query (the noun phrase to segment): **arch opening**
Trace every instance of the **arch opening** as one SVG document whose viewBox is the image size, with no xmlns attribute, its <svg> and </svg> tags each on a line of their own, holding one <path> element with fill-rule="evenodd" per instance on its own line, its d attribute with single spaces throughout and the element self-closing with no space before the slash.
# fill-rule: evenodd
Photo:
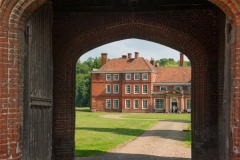
<svg viewBox="0 0 240 160">
<path fill-rule="evenodd" d="M 123 25 L 121 25 L 121 21 L 113 21 L 105 25 L 86 29 L 84 33 L 76 34 L 69 39 L 68 43 L 64 44 L 68 47 L 62 46 L 62 47 L 56 56 L 56 64 L 67 64 L 62 67 L 65 68 L 70 66 L 73 73 L 73 67 L 75 67 L 71 64 L 76 62 L 78 57 L 87 51 L 98 46 L 114 41 L 129 38 L 135 38 L 147 40 L 162 44 L 178 50 L 187 54 L 193 65 L 192 72 L 193 72 L 192 79 L 192 88 L 193 98 L 191 102 L 196 108 L 191 108 L 193 124 L 192 124 L 194 132 L 193 136 L 193 158 L 196 159 L 199 157 L 206 158 L 211 155 L 198 154 L 201 153 L 194 148 L 201 148 L 203 153 L 205 149 L 203 143 L 210 144 L 210 141 L 217 142 L 210 145 L 209 148 L 216 148 L 217 144 L 218 116 L 213 108 L 217 108 L 218 97 L 215 93 L 219 88 L 219 95 L 222 91 L 220 87 L 222 84 L 221 78 L 222 78 L 221 69 L 216 69 L 215 66 L 220 66 L 219 56 L 222 61 L 224 59 L 221 51 L 216 48 L 218 42 L 218 38 L 215 34 L 211 40 L 207 38 L 207 36 L 202 34 L 203 30 L 195 28 L 188 27 L 183 30 L 168 26 L 168 22 L 161 23 L 165 16 L 155 16 L 159 18 L 159 20 L 153 22 L 149 20 L 144 21 L 144 18 L 140 15 L 127 15 L 123 14 L 121 18 Z M 212 15 L 217 20 L 213 23 L 218 24 L 221 22 L 216 18 L 225 19 L 225 14 L 219 14 L 220 10 L 214 10 L 216 14 Z M 219 25 L 213 25 L 215 31 L 224 35 L 224 29 L 216 27 Z M 61 54 L 66 53 L 70 53 L 68 56 L 69 61 L 63 58 Z M 214 153 L 212 153 L 211 157 L 218 157 L 218 150 L 217 148 Z M 98 17 L 99 21 L 104 22 L 106 17 L 102 17 Z M 184 25 L 178 21 L 172 20 L 177 24 L 181 26 Z M 216 82 L 212 77 L 221 77 Z M 57 74 L 60 79 L 61 74 L 59 71 Z M 146 23 L 137 23 L 142 20 Z M 210 118 L 209 115 L 213 115 L 214 113 L 216 115 Z M 205 119 L 198 120 L 199 116 Z M 219 43 L 224 40 L 224 38 L 219 40 Z M 211 105 L 215 107 L 212 108 L 208 107 Z M 156 28 L 150 26 L 158 26 Z M 69 100 L 74 101 L 70 97 Z M 95 29 L 99 32 L 94 32 Z M 128 21 L 130 19 L 133 21 Z"/>
<path fill-rule="evenodd" d="M 101 95 L 98 96 L 100 101 L 102 100 L 101 104 L 98 105 L 101 107 L 95 107 L 96 105 L 95 104 L 93 108 L 91 108 L 92 111 L 119 112 L 123 112 L 122 116 L 124 116 L 124 112 L 149 112 L 149 116 L 151 112 L 160 111 L 161 107 L 159 109 L 160 104 L 159 99 L 164 100 L 165 106 L 164 104 L 163 109 L 167 111 L 164 112 L 172 112 L 170 111 L 171 103 L 171 97 L 173 97 L 173 95 L 167 98 L 160 97 L 156 96 L 159 94 L 160 89 L 160 85 L 156 84 L 151 90 L 149 86 L 149 92 L 154 92 L 155 96 L 156 97 L 152 100 L 149 99 L 149 95 L 143 95 L 146 98 L 132 97 L 131 96 L 127 98 L 122 97 L 122 98 L 114 96 L 114 94 L 109 97 L 106 97 L 100 98 Z M 92 56 L 96 58 L 91 58 L 91 60 L 100 60 L 102 59 L 98 56 L 102 55 L 99 53 L 106 53 L 107 50 L 108 52 L 108 58 L 109 58 L 112 51 L 115 55 L 115 57 L 111 57 L 107 63 L 112 60 L 121 60 L 125 58 L 125 56 L 127 60 L 129 55 L 131 56 L 129 48 L 131 48 L 131 51 L 137 51 L 139 52 L 139 54 L 138 58 L 142 57 L 148 61 L 150 61 L 153 56 L 156 64 L 160 59 L 165 57 L 165 56 L 170 53 L 162 50 L 167 47 L 163 47 L 159 44 L 154 44 L 161 47 L 158 48 L 154 50 L 153 47 L 155 45 L 147 45 L 149 42 L 140 40 L 132 39 L 127 39 L 129 40 L 115 42 L 111 45 L 112 44 L 107 44 L 105 47 L 101 46 L 105 49 L 95 49 L 99 51 L 91 52 L 94 53 L 98 53 L 96 54 L 92 54 L 89 51 L 87 56 L 83 59 L 80 58 L 81 61 L 78 63 L 84 63 L 84 59 L 88 61 L 88 57 Z M 81 135 L 85 130 L 89 130 L 91 133 L 95 131 L 91 129 L 91 128 L 95 128 L 93 126 L 89 125 L 87 125 L 89 127 L 83 127 L 87 124 L 79 124 L 78 121 L 82 118 L 78 116 L 82 115 L 82 117 L 84 113 L 79 113 L 79 111 L 77 111 L 76 114 L 76 128 L 83 128 L 84 131 L 76 130 L 75 137 L 76 135 L 75 139 L 81 139 L 85 139 L 79 134 L 81 131 Z M 113 129 L 107 128 L 110 126 L 104 126 L 102 129 L 100 126 L 103 126 L 99 122 L 99 126 L 101 130 L 97 129 L 96 130 L 96 135 L 100 134 L 104 131 L 104 127 L 106 131 L 106 137 L 111 137 L 107 135 L 113 132 L 121 135 L 119 138 L 124 134 L 123 132 L 128 129 L 128 126 L 125 127 L 121 126 L 122 130 L 116 131 Z M 75 142 L 76 145 L 77 155 L 81 155 L 81 150 L 83 155 L 84 154 L 86 149 L 89 153 L 91 149 L 94 153 L 102 149 L 101 148 L 100 146 L 95 148 L 89 149 L 88 146 L 84 146 L 83 147 L 84 143 L 80 144 L 81 143 L 77 140 Z M 186 107 L 185 100 L 180 98 L 181 97 L 177 97 L 179 100 L 178 108 L 180 113 L 185 113 Z M 101 83 L 101 87 L 100 84 L 90 92 L 94 92 L 94 90 L 97 90 L 106 96 L 104 93 L 106 92 L 104 88 L 105 88 L 105 84 L 103 79 L 102 78 Z M 180 57 L 179 52 L 175 51 L 174 52 L 177 58 L 176 59 L 175 64 L 170 65 L 173 67 L 165 66 L 167 68 L 177 69 L 180 68 L 178 63 L 176 62 L 180 60 Z M 117 53 L 115 51 L 118 47 L 119 49 L 123 46 L 129 46 L 127 47 L 126 47 L 126 51 L 122 51 Z M 121 95 L 125 93 L 125 92 L 120 90 L 124 90 L 125 86 L 122 84 L 122 87 L 119 87 L 119 94 L 117 95 Z M 118 100 L 119 104 L 119 110 L 115 108 L 114 107 L 113 105 L 115 100 Z M 148 55 L 156 51 L 160 54 L 164 55 L 161 58 L 156 55 Z M 176 84 L 172 86 L 168 86 L 168 90 L 166 92 L 172 92 Z M 120 81 L 124 80 L 120 77 L 126 77 L 120 73 L 119 74 L 118 78 L 122 80 L 119 81 L 119 85 L 121 85 Z M 141 46 L 146 44 L 146 49 L 147 48 L 151 48 L 152 49 L 141 51 L 144 47 L 138 47 Z M 105 103 L 105 99 L 109 102 L 110 106 L 106 108 Z M 131 86 L 129 92 L 133 92 L 134 86 Z M 141 91 L 140 90 L 140 95 L 142 95 L 142 83 L 140 87 L 139 87 Z M 188 87 L 184 86 L 183 87 L 184 91 L 187 90 L 188 92 Z M 130 151 L 128 155 L 127 153 L 123 156 L 131 156 Z M 113 78 L 114 74 L 109 72 L 110 76 Z M 162 68 L 164 67 L 164 64 L 160 63 L 161 61 L 159 63 Z M 134 57 L 134 52 L 131 52 L 132 54 L 132 58 L 134 59 L 135 55 Z M 172 117 L 180 115 L 181 114 L 173 114 Z M 154 101 L 158 102 L 156 106 L 152 104 L 155 102 Z M 135 102 L 138 102 L 139 106 L 137 105 L 139 107 L 136 107 Z M 172 55 L 170 59 L 168 56 L 168 60 L 172 60 L 173 59 Z M 133 44 L 131 43 L 139 43 L 137 45 L 133 46 Z M 146 154 L 144 158 L 151 157 Z M 155 157 L 159 157 L 160 158 L 159 154 L 156 154 Z M 160 113 L 156 113 L 155 116 L 162 114 Z M 172 136 L 171 135 L 172 139 L 176 139 L 176 137 Z M 143 105 L 146 101 L 148 105 Z M 108 142 L 108 144 L 111 144 L 115 142 L 113 142 Z M 112 50 L 108 48 L 116 48 Z M 93 93 L 94 97 L 96 97 L 95 93 Z M 132 79 L 135 76 L 131 75 Z M 148 78 L 152 77 L 149 74 Z M 95 142 L 92 142 L 93 147 Z M 130 43 L 129 42 L 129 41 L 133 41 L 134 42 Z M 92 79 L 92 81 L 96 81 L 93 78 Z M 164 90 L 161 90 L 161 92 L 165 92 Z M 100 143 L 98 140 L 96 143 Z M 189 152 L 189 156 L 191 152 L 189 150 Z M 154 65 L 157 69 L 158 67 Z M 100 119 L 96 121 L 101 121 Z M 100 59 L 96 59 L 97 57 Z M 77 68 L 77 72 L 78 74 L 78 70 Z M 141 80 L 142 76 L 140 76 Z M 179 83 L 177 86 L 179 87 Z M 95 100 L 93 101 L 97 101 L 99 100 Z M 92 138 L 88 138 L 86 139 L 90 139 Z M 118 155 L 116 152 L 116 156 Z M 126 84 L 128 85 L 127 81 Z M 176 96 L 180 96 L 180 93 L 179 95 Z M 169 156 L 164 157 L 166 158 Z M 108 83 L 111 84 L 111 82 Z M 80 109 L 81 107 L 77 109 Z M 131 132 L 131 130 L 128 131 Z M 115 119 L 111 120 L 112 121 Z M 177 130 L 176 133 L 178 132 Z M 115 155 L 110 155 L 113 156 Z"/>
</svg>

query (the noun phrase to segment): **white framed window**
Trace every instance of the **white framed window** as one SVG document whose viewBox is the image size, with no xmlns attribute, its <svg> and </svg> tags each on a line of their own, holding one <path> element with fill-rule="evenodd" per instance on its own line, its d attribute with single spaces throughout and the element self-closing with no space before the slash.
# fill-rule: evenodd
<svg viewBox="0 0 240 160">
<path fill-rule="evenodd" d="M 114 81 L 118 81 L 119 79 L 119 74 L 114 74 L 113 77 Z"/>
<path fill-rule="evenodd" d="M 164 109 L 165 107 L 164 106 L 165 102 L 164 99 L 155 99 L 154 108 L 157 109 Z"/>
<path fill-rule="evenodd" d="M 148 85 L 142 85 L 142 94 L 147 94 L 148 92 Z"/>
<path fill-rule="evenodd" d="M 135 73 L 134 76 L 134 80 L 139 80 L 140 78 L 140 77 L 139 73 Z"/>
<path fill-rule="evenodd" d="M 106 86 L 106 92 L 107 94 L 111 93 L 111 86 L 112 85 L 108 84 Z"/>
<path fill-rule="evenodd" d="M 167 87 L 165 86 L 161 86 L 160 89 L 160 91 L 166 91 L 167 89 Z"/>
<path fill-rule="evenodd" d="M 142 80 L 148 80 L 148 73 L 143 73 L 142 76 Z"/>
<path fill-rule="evenodd" d="M 186 108 L 187 110 L 191 110 L 191 99 L 186 99 Z"/>
<path fill-rule="evenodd" d="M 119 107 L 119 100 L 118 99 L 114 99 L 113 102 L 113 107 L 114 109 L 118 109 Z"/>
<path fill-rule="evenodd" d="M 111 80 L 111 74 L 106 74 L 106 80 L 109 81 Z"/>
<path fill-rule="evenodd" d="M 106 109 L 110 109 L 111 107 L 111 99 L 106 99 L 106 101 L 105 105 Z"/>
<path fill-rule="evenodd" d="M 131 86 L 129 85 L 125 85 L 125 92 L 126 94 L 130 94 L 131 92 Z"/>
<path fill-rule="evenodd" d="M 136 100 L 135 98 L 134 103 L 134 109 L 139 109 L 139 100 Z"/>
<path fill-rule="evenodd" d="M 178 90 L 182 90 L 182 87 L 180 86 L 175 86 L 174 89 Z"/>
<path fill-rule="evenodd" d="M 140 91 L 139 86 L 140 85 L 134 85 L 134 94 L 139 94 L 140 93 L 139 89 Z"/>
<path fill-rule="evenodd" d="M 131 74 L 125 74 L 125 79 L 127 80 L 131 80 Z"/>
<path fill-rule="evenodd" d="M 130 109 L 131 107 L 131 101 L 129 100 L 125 100 L 125 107 L 126 109 Z"/>
<path fill-rule="evenodd" d="M 142 109 L 147 109 L 148 107 L 148 100 L 142 100 Z"/>
<path fill-rule="evenodd" d="M 118 84 L 114 84 L 113 86 L 114 88 L 113 92 L 116 94 L 120 93 L 119 92 L 119 85 Z"/>
</svg>

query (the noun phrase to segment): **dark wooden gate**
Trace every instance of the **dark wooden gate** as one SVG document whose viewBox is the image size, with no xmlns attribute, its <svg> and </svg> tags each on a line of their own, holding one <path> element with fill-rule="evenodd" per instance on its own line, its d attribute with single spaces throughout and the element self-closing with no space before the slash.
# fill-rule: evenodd
<svg viewBox="0 0 240 160">
<path fill-rule="evenodd" d="M 24 64 L 25 68 L 24 79 L 24 120 L 23 129 L 24 133 L 23 138 L 23 149 L 24 153 L 23 158 L 27 160 L 47 160 L 51 159 L 52 153 L 52 101 L 53 79 L 53 73 L 52 50 L 52 10 L 51 3 L 47 3 L 39 9 L 32 15 L 28 21 L 26 28 L 25 35 L 25 58 Z"/>
</svg>

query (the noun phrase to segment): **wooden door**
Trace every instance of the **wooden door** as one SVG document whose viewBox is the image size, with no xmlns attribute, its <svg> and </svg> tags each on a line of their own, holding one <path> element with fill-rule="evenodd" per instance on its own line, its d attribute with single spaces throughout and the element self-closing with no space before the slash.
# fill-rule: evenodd
<svg viewBox="0 0 240 160">
<path fill-rule="evenodd" d="M 23 158 L 27 160 L 47 160 L 51 159 L 52 153 L 52 107 L 53 79 L 52 44 L 52 10 L 51 3 L 47 3 L 36 11 L 29 19 L 26 27 L 25 36 L 25 50 L 24 65 L 25 69 L 24 78 L 24 103 L 23 138 L 23 151 L 24 153 Z"/>
</svg>

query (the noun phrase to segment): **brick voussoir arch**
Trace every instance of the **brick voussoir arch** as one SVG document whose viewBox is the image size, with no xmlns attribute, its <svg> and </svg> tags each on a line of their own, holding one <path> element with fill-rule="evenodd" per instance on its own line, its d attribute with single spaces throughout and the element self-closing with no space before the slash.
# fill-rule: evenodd
<svg viewBox="0 0 240 160">
<path fill-rule="evenodd" d="M 194 63 L 199 63 L 201 59 L 205 59 L 205 62 L 207 62 L 207 48 L 203 47 L 205 43 L 209 40 L 206 36 L 196 29 L 186 24 L 181 23 L 168 18 L 168 19 L 164 16 L 153 17 L 152 19 L 143 19 L 142 17 L 136 18 L 137 16 L 136 14 L 132 20 L 131 17 L 127 17 L 130 21 L 124 21 L 124 19 L 115 23 L 108 23 L 104 25 L 93 28 L 83 31 L 78 31 L 81 33 L 76 35 L 71 39 L 60 49 L 56 58 L 56 63 L 62 63 L 68 61 L 64 55 L 68 52 L 68 56 L 67 58 L 71 61 L 76 61 L 81 55 L 90 50 L 105 44 L 108 43 L 119 40 L 131 38 L 136 38 L 150 41 L 162 44 L 167 46 L 178 50 L 186 54 L 190 60 Z M 173 20 L 175 24 L 178 23 L 179 28 L 173 28 L 172 26 Z M 195 54 L 192 56 L 194 52 L 201 52 L 201 54 Z M 163 22 L 164 24 L 158 23 Z"/>
<path fill-rule="evenodd" d="M 201 41 L 191 36 L 185 32 L 180 31 L 161 24 L 156 25 L 143 23 L 119 23 L 119 20 L 117 24 L 110 24 L 90 29 L 74 37 L 71 41 L 67 43 L 67 49 L 63 50 L 59 53 L 54 53 L 59 55 L 55 61 L 55 66 L 54 79 L 57 80 L 54 84 L 54 114 L 64 110 L 65 115 L 70 121 L 74 122 L 74 103 L 71 104 L 63 102 L 74 102 L 74 97 L 75 79 L 74 75 L 75 71 L 75 65 L 80 55 L 94 48 L 107 43 L 119 40 L 131 38 L 135 38 L 147 40 L 162 44 L 176 49 L 184 53 L 186 53 L 194 66 L 194 79 L 203 79 L 204 74 L 198 74 L 202 71 L 207 68 L 208 60 L 207 51 L 200 42 Z M 63 152 L 59 153 L 59 148 L 66 148 L 70 149 L 74 144 L 71 139 L 64 140 L 62 135 L 68 135 L 68 138 L 74 136 L 74 131 L 75 123 L 70 124 L 61 120 L 58 116 L 54 116 L 53 122 L 54 128 L 61 128 L 64 124 L 69 126 L 69 130 L 60 131 L 53 130 L 54 143 L 53 150 L 57 158 L 65 155 Z M 192 88 L 195 90 L 201 90 L 205 87 L 206 81 L 203 80 L 198 83 L 198 89 Z M 204 108 L 204 101 L 195 102 L 198 108 Z M 195 97 L 203 97 L 204 92 L 196 92 Z M 195 33 L 199 33 L 194 29 L 190 30 Z M 57 99 L 63 99 L 60 103 Z M 197 113 L 201 115 L 202 110 Z M 196 83 L 193 79 L 193 84 Z M 171 38 L 167 36 L 172 35 Z M 57 87 L 61 85 L 61 88 Z M 62 121 L 62 123 L 58 122 Z"/>
<path fill-rule="evenodd" d="M 231 21 L 232 19 L 232 23 L 234 27 L 235 26 L 240 23 L 240 22 L 238 22 L 240 18 L 239 19 L 240 13 L 240 11 L 239 2 L 238 2 L 234 0 L 208 0 L 212 3 L 219 7 L 227 16 Z"/>
</svg>

